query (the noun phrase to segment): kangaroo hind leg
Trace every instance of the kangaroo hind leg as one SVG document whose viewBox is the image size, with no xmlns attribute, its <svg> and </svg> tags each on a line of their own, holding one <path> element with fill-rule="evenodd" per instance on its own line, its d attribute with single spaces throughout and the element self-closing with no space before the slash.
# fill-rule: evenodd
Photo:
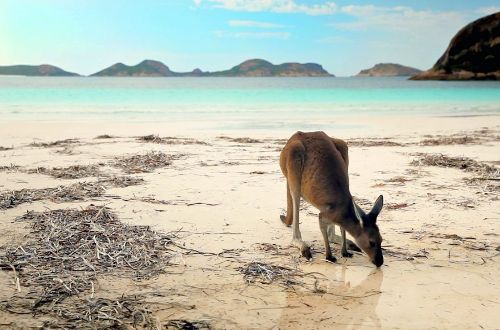
<svg viewBox="0 0 500 330">
<path fill-rule="evenodd" d="M 301 194 L 301 183 L 304 160 L 305 149 L 301 142 L 295 142 L 290 148 L 289 156 L 286 163 L 287 171 L 287 181 L 289 192 L 291 197 L 293 213 L 292 218 L 292 223 L 293 233 L 292 244 L 300 249 L 302 255 L 307 259 L 311 259 L 312 257 L 310 248 L 302 239 L 299 224 L 299 213 Z"/>
</svg>

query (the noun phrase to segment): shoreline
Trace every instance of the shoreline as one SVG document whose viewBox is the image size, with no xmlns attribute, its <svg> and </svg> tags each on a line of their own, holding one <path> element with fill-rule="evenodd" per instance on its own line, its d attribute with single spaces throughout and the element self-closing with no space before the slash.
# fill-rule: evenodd
<svg viewBox="0 0 500 330">
<path fill-rule="evenodd" d="M 145 135 L 152 134 L 169 135 L 169 134 L 187 137 L 213 137 L 224 134 L 238 136 L 275 137 L 286 138 L 298 130 L 306 131 L 323 130 L 339 137 L 368 137 L 416 135 L 422 135 L 440 132 L 444 134 L 450 132 L 476 130 L 486 126 L 493 127 L 500 126 L 500 114 L 494 114 L 477 115 L 473 114 L 467 115 L 444 116 L 436 115 L 406 115 L 400 116 L 384 115 L 374 116 L 370 115 L 358 116 L 331 116 L 324 119 L 313 119 L 309 125 L 304 126 L 303 122 L 294 121 L 285 127 L 251 128 L 232 127 L 229 123 L 223 124 L 219 122 L 219 126 L 210 126 L 217 122 L 195 121 L 108 121 L 104 122 L 96 120 L 82 121 L 67 121 L 6 120 L 0 123 L 0 127 L 5 143 L 11 138 L 26 140 L 46 136 L 52 139 L 59 139 L 70 138 L 78 136 L 88 138 L 101 134 L 110 134 L 121 135 L 118 133 L 125 131 L 133 131 L 135 135 Z M 283 118 L 285 124 L 288 118 Z"/>
</svg>

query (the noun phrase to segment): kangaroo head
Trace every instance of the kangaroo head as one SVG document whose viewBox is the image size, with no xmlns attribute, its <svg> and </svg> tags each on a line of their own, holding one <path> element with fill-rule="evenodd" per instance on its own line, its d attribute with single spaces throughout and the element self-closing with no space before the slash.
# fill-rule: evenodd
<svg viewBox="0 0 500 330">
<path fill-rule="evenodd" d="M 365 213 L 359 206 L 354 203 L 355 212 L 360 224 L 361 228 L 358 235 L 354 238 L 357 244 L 368 256 L 373 264 L 380 268 L 384 261 L 381 247 L 382 239 L 378 227 L 376 223 L 377 217 L 382 209 L 383 205 L 383 197 L 381 194 L 377 199 L 372 209 L 369 213 Z"/>
</svg>

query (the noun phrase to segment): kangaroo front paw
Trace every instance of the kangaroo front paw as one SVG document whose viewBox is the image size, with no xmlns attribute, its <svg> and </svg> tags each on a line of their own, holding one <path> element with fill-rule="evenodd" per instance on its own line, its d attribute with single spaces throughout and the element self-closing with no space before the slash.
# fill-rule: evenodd
<svg viewBox="0 0 500 330">
<path fill-rule="evenodd" d="M 353 254 L 347 251 L 342 251 L 342 256 L 345 258 L 352 258 L 353 256 Z"/>
<path fill-rule="evenodd" d="M 347 242 L 347 246 L 349 250 L 355 251 L 357 252 L 361 252 L 361 249 L 353 242 L 348 240 Z"/>
<path fill-rule="evenodd" d="M 308 260 L 312 259 L 312 257 L 311 248 L 308 246 L 303 246 L 301 249 L 301 255 L 307 259 Z"/>
<path fill-rule="evenodd" d="M 326 256 L 326 260 L 333 263 L 336 263 L 337 260 L 335 256 L 331 255 L 330 256 Z"/>
<path fill-rule="evenodd" d="M 282 215 L 280 215 L 280 218 L 283 223 L 288 227 L 292 226 L 291 225 L 291 221 L 288 221 L 286 216 Z"/>
</svg>

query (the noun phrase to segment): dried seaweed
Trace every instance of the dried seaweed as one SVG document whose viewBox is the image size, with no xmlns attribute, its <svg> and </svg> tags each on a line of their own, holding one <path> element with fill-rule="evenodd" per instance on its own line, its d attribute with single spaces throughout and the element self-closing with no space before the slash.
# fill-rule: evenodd
<svg viewBox="0 0 500 330">
<path fill-rule="evenodd" d="M 244 266 L 237 269 L 240 273 L 244 274 L 244 279 L 249 283 L 259 282 L 265 284 L 270 284 L 274 282 L 278 282 L 285 286 L 289 286 L 297 284 L 302 284 L 302 282 L 297 280 L 296 277 L 305 275 L 298 269 L 294 269 L 287 267 L 269 264 L 267 264 L 260 262 L 251 262 Z"/>
<path fill-rule="evenodd" d="M 11 164 L 10 165 L 4 166 L 0 166 L 0 172 L 3 171 L 7 171 L 11 172 L 14 171 L 18 171 L 21 167 L 17 165 Z"/>
<path fill-rule="evenodd" d="M 192 144 L 203 145 L 209 145 L 207 142 L 191 138 L 166 137 L 161 137 L 158 135 L 150 134 L 152 135 L 140 136 L 136 138 L 138 141 L 145 142 L 163 144 L 173 144 L 188 145 Z"/>
<path fill-rule="evenodd" d="M 159 143 L 163 143 L 164 139 L 158 136 L 160 135 L 156 135 L 150 134 L 152 135 L 141 136 L 137 137 L 137 140 L 143 142 Z"/>
<path fill-rule="evenodd" d="M 181 155 L 172 156 L 174 155 L 168 155 L 162 152 L 156 152 L 152 151 L 145 154 L 139 154 L 130 156 L 120 157 L 115 158 L 114 162 L 111 162 L 113 166 L 120 168 L 127 173 L 140 173 L 151 172 L 158 168 L 165 167 L 171 165 L 173 159 L 175 159 Z"/>
<path fill-rule="evenodd" d="M 121 223 L 115 215 L 106 207 L 90 206 L 84 210 L 64 209 L 42 212 L 29 212 L 15 220 L 28 222 L 30 229 L 30 240 L 20 246 L 9 246 L 0 248 L 0 267 L 4 269 L 12 269 L 19 292 L 7 301 L 0 302 L 0 307 L 4 310 L 19 313 L 43 314 L 57 318 L 56 326 L 97 326 L 101 328 L 114 325 L 136 324 L 149 325 L 151 320 L 149 313 L 137 300 L 125 297 L 117 299 L 83 299 L 82 294 L 94 297 L 94 284 L 99 274 L 111 274 L 117 276 L 126 276 L 138 280 L 150 278 L 165 272 L 172 255 L 170 245 L 175 237 L 171 234 L 163 234 L 152 231 L 149 226 L 132 226 Z"/>
<path fill-rule="evenodd" d="M 67 139 L 63 140 L 59 140 L 52 142 L 33 142 L 28 146 L 45 148 L 53 147 L 66 146 L 79 143 L 80 141 L 77 139 Z"/>
<path fill-rule="evenodd" d="M 386 138 L 383 138 L 379 139 L 350 139 L 346 140 L 348 146 L 361 147 L 367 147 L 386 146 L 403 146 L 405 145 L 400 143 L 392 141 Z"/>
<path fill-rule="evenodd" d="M 6 147 L 0 146 L 0 151 L 6 151 L 14 149 L 11 147 Z"/>
<path fill-rule="evenodd" d="M 405 184 L 405 183 L 414 180 L 403 176 L 397 176 L 386 180 L 384 180 L 384 182 L 391 183 Z"/>
<path fill-rule="evenodd" d="M 407 203 L 387 203 L 384 207 L 390 210 L 395 210 L 405 208 L 406 208 L 410 205 Z"/>
<path fill-rule="evenodd" d="M 263 143 L 263 141 L 256 139 L 248 137 L 230 138 L 232 137 L 223 136 L 219 136 L 218 139 L 226 140 L 227 141 L 237 143 L 248 143 L 246 144 L 253 143 Z"/>
<path fill-rule="evenodd" d="M 29 203 L 41 200 L 49 200 L 60 203 L 63 202 L 79 201 L 104 195 L 105 189 L 102 184 L 94 182 L 80 182 L 67 186 L 60 186 L 52 188 L 34 189 L 25 189 L 10 191 L 6 191 L 0 194 L 0 209 L 5 209 L 12 208 L 24 203 Z"/>
<path fill-rule="evenodd" d="M 460 145 L 473 144 L 477 144 L 483 141 L 477 137 L 464 135 L 466 136 L 439 136 L 426 139 L 422 140 L 419 144 L 425 146 L 429 146 L 450 145 Z"/>
<path fill-rule="evenodd" d="M 102 174 L 100 171 L 100 166 L 95 164 L 90 165 L 74 165 L 67 167 L 58 167 L 50 168 L 40 167 L 26 171 L 29 173 L 34 173 L 48 175 L 56 178 L 67 179 L 76 179 L 88 177 L 101 176 Z"/>
<path fill-rule="evenodd" d="M 95 139 L 111 139 L 116 137 L 108 134 L 102 134 L 104 135 L 99 135 L 94 138 Z"/>
<path fill-rule="evenodd" d="M 105 193 L 105 188 L 116 187 L 125 187 L 133 185 L 142 184 L 144 179 L 126 176 L 115 176 L 113 177 L 107 177 L 98 181 L 92 182 L 80 182 L 67 186 L 61 185 L 53 188 L 33 189 L 25 189 L 0 192 L 0 209 L 5 209 L 12 208 L 24 203 L 29 203 L 41 200 L 49 200 L 57 203 L 77 201 L 100 197 Z"/>
<path fill-rule="evenodd" d="M 490 165 L 476 161 L 470 158 L 464 157 L 452 157 L 441 154 L 434 154 L 416 153 L 418 154 L 413 154 L 419 158 L 413 160 L 410 164 L 414 166 L 423 166 L 421 165 L 432 166 L 454 168 L 460 169 L 469 172 L 473 172 L 481 175 L 486 178 L 491 179 L 500 179 L 500 169 Z"/>
<path fill-rule="evenodd" d="M 169 320 L 165 325 L 167 330 L 168 329 L 175 329 L 188 330 L 207 329 L 211 329 L 210 324 L 206 321 L 199 321 L 201 320 L 194 321 L 184 320 L 180 320 L 176 319 L 178 320 Z"/>
<path fill-rule="evenodd" d="M 116 329 L 140 328 L 143 329 L 158 329 L 157 325 L 150 310 L 145 305 L 142 297 L 134 296 L 123 296 L 116 299 L 101 298 L 87 299 L 74 299 L 71 304 L 57 305 L 53 309 L 59 318 L 54 322 L 47 322 L 44 326 L 47 328 L 74 328 L 78 329 L 85 328 L 96 329 L 94 328 L 105 329 L 111 328 Z"/>
<path fill-rule="evenodd" d="M 106 177 L 99 180 L 98 183 L 100 183 L 106 186 L 106 187 L 123 188 L 138 185 L 144 183 L 144 179 L 136 177 L 128 176 L 112 176 L 110 177 Z"/>
</svg>

